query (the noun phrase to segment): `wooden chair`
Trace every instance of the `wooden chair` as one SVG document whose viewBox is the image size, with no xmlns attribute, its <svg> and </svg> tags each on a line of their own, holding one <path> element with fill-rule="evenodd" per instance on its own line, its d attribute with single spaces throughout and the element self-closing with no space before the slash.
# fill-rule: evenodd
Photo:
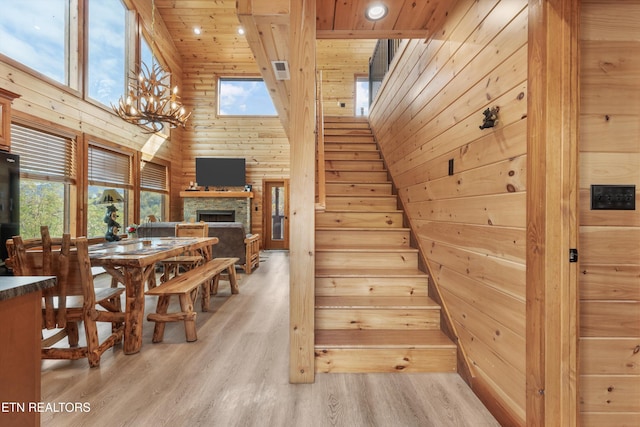
<svg viewBox="0 0 640 427">
<path fill-rule="evenodd" d="M 62 330 L 43 340 L 41 352 L 42 359 L 78 359 L 87 357 L 90 367 L 99 367 L 101 355 L 108 349 L 122 340 L 124 328 L 124 314 L 121 310 L 120 296 L 124 288 L 94 288 L 93 276 L 88 251 L 87 239 L 83 237 L 73 241 L 67 233 L 60 239 L 50 239 L 47 226 L 41 228 L 42 239 L 30 239 L 24 242 L 19 235 L 8 241 L 7 245 L 15 275 L 54 275 L 58 278 L 56 286 L 43 292 L 42 324 L 44 329 L 58 329 Z M 96 322 L 111 322 L 111 334 L 100 343 Z M 84 347 L 78 347 L 79 339 L 78 325 L 83 321 L 86 343 Z M 67 336 L 69 347 L 52 346 Z"/>
<path fill-rule="evenodd" d="M 204 258 L 202 253 L 188 253 L 169 258 L 161 262 L 164 268 L 161 278 L 161 282 L 167 281 L 172 277 L 180 274 L 181 269 L 186 272 L 203 263 Z M 175 225 L 175 237 L 208 237 L 208 224 L 204 222 L 198 223 L 179 223 Z"/>
</svg>

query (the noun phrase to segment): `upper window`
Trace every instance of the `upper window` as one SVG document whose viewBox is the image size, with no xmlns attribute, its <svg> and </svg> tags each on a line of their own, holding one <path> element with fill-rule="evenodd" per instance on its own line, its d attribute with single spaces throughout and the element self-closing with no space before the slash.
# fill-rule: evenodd
<svg viewBox="0 0 640 427">
<path fill-rule="evenodd" d="M 88 0 L 88 96 L 101 103 L 108 106 L 112 104 L 117 105 L 119 99 L 126 87 L 125 80 L 128 74 L 126 67 L 126 9 L 120 0 Z"/>
<path fill-rule="evenodd" d="M 69 0 L 30 0 L 28 1 L 4 1 L 2 5 L 2 12 L 0 16 L 0 53 L 9 57 L 62 84 L 68 84 L 67 64 L 68 60 L 68 22 L 69 11 L 68 6 Z"/>
<path fill-rule="evenodd" d="M 277 114 L 271 98 L 264 82 L 261 78 L 219 78 L 218 105 L 218 113 L 222 116 L 276 116 Z"/>
</svg>

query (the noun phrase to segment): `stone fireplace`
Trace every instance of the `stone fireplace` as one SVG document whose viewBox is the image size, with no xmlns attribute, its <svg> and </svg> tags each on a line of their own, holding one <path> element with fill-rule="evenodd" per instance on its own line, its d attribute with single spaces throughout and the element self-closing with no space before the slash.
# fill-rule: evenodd
<svg viewBox="0 0 640 427">
<path fill-rule="evenodd" d="M 185 221 L 189 221 L 192 219 L 196 221 L 215 222 L 242 222 L 246 233 L 251 233 L 251 200 L 253 196 L 253 192 L 193 191 L 186 191 L 179 194 L 183 197 L 183 212 Z"/>
</svg>

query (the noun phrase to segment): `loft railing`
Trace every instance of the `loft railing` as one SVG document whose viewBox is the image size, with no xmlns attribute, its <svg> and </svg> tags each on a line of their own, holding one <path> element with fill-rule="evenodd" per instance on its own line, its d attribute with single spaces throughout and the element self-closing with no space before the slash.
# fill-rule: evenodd
<svg viewBox="0 0 640 427">
<path fill-rule="evenodd" d="M 324 140 L 324 118 L 322 94 L 322 72 L 321 70 L 316 73 L 316 157 L 317 161 L 316 166 L 316 210 L 324 210 L 326 205 L 325 159 Z"/>
<path fill-rule="evenodd" d="M 382 39 L 377 42 L 374 52 L 369 62 L 369 106 L 372 102 L 381 86 L 383 80 L 389 69 L 392 60 L 400 44 L 401 39 Z"/>
</svg>

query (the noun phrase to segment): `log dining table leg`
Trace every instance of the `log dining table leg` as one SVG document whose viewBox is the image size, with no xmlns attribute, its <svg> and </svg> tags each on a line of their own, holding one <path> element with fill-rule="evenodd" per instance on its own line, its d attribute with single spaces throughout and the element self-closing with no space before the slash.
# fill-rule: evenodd
<svg viewBox="0 0 640 427">
<path fill-rule="evenodd" d="M 128 354 L 134 354 L 140 351 L 142 344 L 142 333 L 143 329 L 145 301 L 144 294 L 145 283 L 154 269 L 155 265 L 151 265 L 144 268 L 130 268 L 126 269 L 124 274 L 126 293 L 125 327 L 124 334 L 123 353 Z"/>
</svg>

